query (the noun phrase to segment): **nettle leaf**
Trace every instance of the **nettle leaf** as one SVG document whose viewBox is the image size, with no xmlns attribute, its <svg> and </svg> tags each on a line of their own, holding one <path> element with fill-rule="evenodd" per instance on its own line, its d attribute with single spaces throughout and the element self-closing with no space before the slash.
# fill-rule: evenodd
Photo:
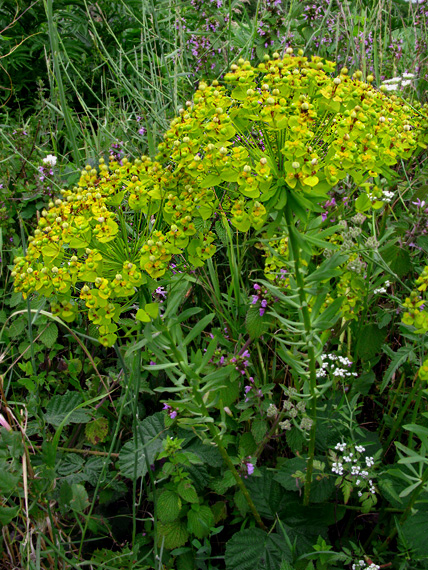
<svg viewBox="0 0 428 570">
<path fill-rule="evenodd" d="M 428 524 L 428 512 L 421 510 L 409 517 L 404 523 L 402 527 L 402 534 L 407 543 L 406 546 L 411 548 L 415 559 L 419 558 L 428 558 L 428 552 L 427 530 Z"/>
<path fill-rule="evenodd" d="M 218 448 L 211 445 L 204 444 L 199 438 L 198 440 L 187 447 L 186 450 L 194 453 L 205 463 L 213 467 L 221 467 L 223 464 L 223 460 L 219 451 Z"/>
<path fill-rule="evenodd" d="M 198 496 L 194 487 L 191 482 L 186 480 L 182 480 L 177 487 L 177 492 L 184 501 L 191 503 L 198 503 L 199 501 Z"/>
<path fill-rule="evenodd" d="M 300 487 L 299 481 L 293 476 L 297 471 L 306 472 L 306 461 L 304 458 L 296 457 L 284 462 L 274 478 L 276 482 L 280 483 L 281 486 L 287 490 L 292 491 L 299 491 Z"/>
<path fill-rule="evenodd" d="M 160 547 L 163 543 L 164 548 L 169 550 L 183 546 L 187 542 L 189 535 L 185 523 L 180 520 L 175 520 L 175 521 L 167 523 L 158 522 L 157 528 L 158 538 L 158 544 Z"/>
<path fill-rule="evenodd" d="M 58 335 L 58 328 L 56 324 L 54 323 L 50 323 L 48 327 L 44 330 L 40 336 L 40 341 L 48 348 L 52 348 L 52 347 L 55 343 L 57 341 Z"/>
<path fill-rule="evenodd" d="M 84 464 L 84 460 L 82 456 L 74 453 L 67 454 L 58 464 L 56 470 L 59 476 L 67 476 L 80 470 Z"/>
<path fill-rule="evenodd" d="M 188 520 L 188 530 L 198 538 L 201 539 L 209 535 L 211 527 L 215 526 L 214 525 L 214 516 L 210 508 L 205 505 L 201 506 L 197 505 L 193 505 L 187 516 Z"/>
<path fill-rule="evenodd" d="M 384 260 L 392 271 L 400 277 L 404 276 L 412 269 L 412 265 L 410 255 L 407 249 L 406 249 L 393 245 L 386 249 L 381 252 Z"/>
<path fill-rule="evenodd" d="M 179 515 L 181 509 L 182 503 L 180 498 L 178 494 L 174 492 L 169 490 L 165 490 L 159 495 L 157 503 L 157 514 L 160 521 L 164 523 L 168 523 L 173 521 L 177 519 Z"/>
<path fill-rule="evenodd" d="M 273 471 L 269 471 L 264 467 L 260 467 L 260 477 L 248 477 L 245 484 L 252 498 L 257 509 L 261 516 L 270 519 L 275 519 L 277 514 L 281 519 L 294 501 L 295 504 L 299 500 L 298 496 L 290 492 L 284 492 L 284 488 L 274 479 L 275 474 Z"/>
<path fill-rule="evenodd" d="M 211 483 L 211 487 L 214 491 L 220 495 L 224 495 L 227 490 L 237 484 L 234 476 L 232 472 L 228 470 L 223 475 L 223 477 L 215 480 Z"/>
<path fill-rule="evenodd" d="M 119 454 L 118 464 L 122 475 L 130 479 L 142 477 L 146 475 L 147 471 L 147 465 L 151 465 L 162 447 L 162 441 L 165 437 L 164 416 L 162 412 L 158 412 L 142 421 L 138 429 L 138 437 L 131 440 L 124 445 Z"/>
<path fill-rule="evenodd" d="M 256 451 L 257 447 L 254 437 L 251 433 L 247 432 L 242 434 L 239 440 L 239 449 L 241 453 L 245 456 L 250 456 Z"/>
<path fill-rule="evenodd" d="M 249 335 L 253 339 L 257 339 L 267 332 L 272 322 L 272 318 L 266 314 L 260 317 L 260 307 L 252 305 L 247 312 L 245 321 L 246 329 Z"/>
<path fill-rule="evenodd" d="M 57 427 L 66 419 L 64 425 L 75 423 L 86 423 L 90 421 L 90 417 L 86 411 L 82 409 L 76 409 L 83 401 L 82 395 L 77 392 L 72 392 L 68 391 L 63 395 L 57 395 L 52 397 L 52 398 L 46 407 L 46 412 L 44 416 L 45 421 L 53 426 Z"/>
<path fill-rule="evenodd" d="M 258 528 L 252 528 L 243 530 L 235 534 L 227 543 L 225 556 L 226 566 L 226 570 L 277 570 L 283 561 L 288 562 L 292 562 L 292 557 L 291 552 L 284 539 L 284 537 L 276 533 L 269 534 Z"/>
<path fill-rule="evenodd" d="M 255 420 L 252 424 L 251 431 L 255 441 L 257 444 L 261 442 L 267 432 L 268 426 L 266 421 L 261 419 L 259 420 Z"/>
<path fill-rule="evenodd" d="M 362 328 L 358 342 L 358 354 L 361 359 L 365 360 L 369 360 L 379 353 L 387 335 L 387 331 L 379 329 L 376 324 L 367 324 Z"/>
<path fill-rule="evenodd" d="M 14 321 L 13 321 L 10 326 L 9 325 L 8 331 L 10 338 L 15 338 L 21 334 L 24 331 L 25 327 L 25 321 L 22 319 L 18 319 Z"/>
</svg>

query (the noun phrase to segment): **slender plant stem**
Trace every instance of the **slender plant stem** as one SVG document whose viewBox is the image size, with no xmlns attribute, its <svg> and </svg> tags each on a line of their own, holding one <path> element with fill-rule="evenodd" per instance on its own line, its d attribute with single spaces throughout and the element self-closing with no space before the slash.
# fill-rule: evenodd
<svg viewBox="0 0 428 570">
<path fill-rule="evenodd" d="M 51 50 L 53 61 L 53 67 L 63 114 L 72 151 L 74 162 L 78 165 L 80 162 L 80 155 L 75 134 L 75 127 L 73 124 L 69 108 L 67 102 L 61 74 L 59 57 L 58 36 L 58 31 L 53 18 L 53 0 L 44 0 L 45 10 L 46 12 Z"/>
<path fill-rule="evenodd" d="M 257 523 L 263 530 L 267 530 L 255 505 L 240 475 L 236 469 L 227 451 L 222 442 L 217 426 L 212 422 L 208 420 L 207 427 L 211 436 L 219 451 L 225 463 L 232 473 L 235 479 L 237 485 L 243 494 L 246 501 Z M 173 352 L 176 359 L 183 371 L 187 376 L 191 387 L 194 399 L 205 418 L 211 420 L 209 412 L 205 404 L 199 388 L 200 382 L 200 378 L 192 369 L 185 364 L 179 352 L 176 347 L 170 331 L 166 331 L 166 335 L 169 339 L 171 351 Z"/>
<path fill-rule="evenodd" d="M 286 206 L 284 212 L 287 226 L 291 260 L 294 264 L 294 276 L 297 284 L 299 297 L 301 306 L 300 310 L 306 335 L 306 341 L 308 350 L 309 366 L 309 381 L 311 400 L 311 417 L 312 423 L 309 437 L 308 458 L 304 491 L 304 498 L 303 502 L 306 507 L 309 503 L 315 452 L 315 443 L 317 412 L 316 371 L 315 350 L 312 339 L 312 327 L 310 315 L 308 308 L 304 279 L 301 273 L 299 247 L 295 235 L 296 229 L 290 208 Z"/>
<path fill-rule="evenodd" d="M 389 435 L 384 447 L 383 456 L 384 458 L 386 454 L 391 443 L 394 438 L 397 431 L 401 428 L 403 421 L 404 416 L 406 413 L 416 393 L 420 390 L 421 380 L 418 372 L 413 379 L 415 383 L 404 404 L 401 408 L 397 419 L 394 423 L 394 425 Z"/>
</svg>

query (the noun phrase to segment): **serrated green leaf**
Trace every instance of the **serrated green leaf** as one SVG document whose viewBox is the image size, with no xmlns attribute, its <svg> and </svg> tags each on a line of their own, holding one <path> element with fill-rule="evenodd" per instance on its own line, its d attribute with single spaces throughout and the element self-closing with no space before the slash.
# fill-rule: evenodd
<svg viewBox="0 0 428 570">
<path fill-rule="evenodd" d="M 295 458 L 289 459 L 282 463 L 281 467 L 275 475 L 274 480 L 280 484 L 284 489 L 291 491 L 299 491 L 299 485 L 296 479 L 293 475 L 298 471 L 306 471 L 306 460 L 303 458 L 297 457 Z"/>
<path fill-rule="evenodd" d="M 132 479 L 144 476 L 147 472 L 147 462 L 150 466 L 154 461 L 156 456 L 162 447 L 162 440 L 165 436 L 164 432 L 165 430 L 163 413 L 159 412 L 144 419 L 138 429 L 138 435 L 137 439 L 134 438 L 125 444 L 120 451 L 118 463 L 121 473 L 127 478 Z M 145 454 L 147 451 L 147 461 Z"/>
<path fill-rule="evenodd" d="M 411 515 L 404 523 L 401 530 L 402 530 L 403 536 L 411 548 L 415 558 L 428 558 L 428 552 L 427 529 L 428 521 L 428 511 L 420 511 Z"/>
<path fill-rule="evenodd" d="M 254 437 L 251 433 L 247 432 L 242 434 L 239 440 L 239 449 L 243 456 L 250 456 L 256 451 L 257 445 L 255 441 Z"/>
<path fill-rule="evenodd" d="M 84 401 L 80 393 L 67 391 L 64 395 L 57 395 L 52 397 L 52 398 L 46 407 L 46 412 L 44 416 L 46 422 L 56 427 L 57 427 L 66 419 L 65 425 L 76 423 L 86 423 L 90 421 L 90 417 L 87 412 L 82 409 L 75 409 Z"/>
<path fill-rule="evenodd" d="M 84 460 L 82 456 L 74 453 L 69 453 L 58 463 L 57 468 L 57 474 L 63 476 L 67 476 L 80 470 L 84 464 Z"/>
<path fill-rule="evenodd" d="M 251 433 L 253 434 L 254 438 L 254 439 L 257 444 L 261 442 L 265 435 L 267 431 L 268 427 L 267 422 L 264 420 L 261 419 L 253 421 L 251 428 Z"/>
<path fill-rule="evenodd" d="M 192 503 L 198 503 L 199 499 L 195 489 L 191 482 L 186 480 L 182 480 L 177 487 L 177 492 L 182 499 L 187 502 Z"/>
<path fill-rule="evenodd" d="M 236 481 L 232 472 L 230 471 L 226 471 L 221 478 L 215 480 L 211 483 L 211 487 L 214 491 L 220 495 L 222 495 L 231 487 L 236 486 Z"/>
<path fill-rule="evenodd" d="M 252 305 L 247 312 L 245 322 L 247 332 L 252 339 L 258 339 L 268 331 L 271 320 L 267 315 L 260 316 L 260 308 L 256 306 Z"/>
<path fill-rule="evenodd" d="M 210 508 L 206 505 L 202 505 L 195 508 L 190 509 L 187 516 L 188 522 L 188 530 L 198 538 L 201 539 L 209 535 L 211 527 L 215 526 L 214 525 L 214 516 Z"/>
<path fill-rule="evenodd" d="M 159 547 L 163 544 L 164 548 L 169 550 L 183 546 L 187 542 L 189 535 L 184 522 L 180 520 L 175 520 L 175 521 L 167 523 L 158 522 L 157 529 L 158 536 L 157 538 Z"/>
<path fill-rule="evenodd" d="M 10 326 L 9 325 L 8 331 L 10 338 L 15 338 L 21 334 L 24 331 L 25 327 L 25 321 L 22 319 L 18 319 L 14 321 L 13 321 Z"/>
<path fill-rule="evenodd" d="M 380 351 L 388 331 L 379 329 L 376 324 L 368 324 L 363 326 L 358 341 L 357 348 L 359 357 L 365 360 L 369 360 L 375 356 Z"/>
<path fill-rule="evenodd" d="M 235 534 L 227 543 L 225 558 L 227 570 L 277 570 L 283 561 L 292 562 L 292 556 L 289 548 L 284 539 L 280 534 L 274 533 L 269 534 L 258 528 L 253 528 L 249 529 L 245 529 Z"/>
<path fill-rule="evenodd" d="M 174 492 L 169 490 L 165 490 L 159 495 L 157 503 L 157 514 L 160 521 L 164 523 L 168 523 L 173 521 L 177 519 L 179 515 L 181 509 L 182 503 L 180 498 L 178 494 Z"/>
</svg>

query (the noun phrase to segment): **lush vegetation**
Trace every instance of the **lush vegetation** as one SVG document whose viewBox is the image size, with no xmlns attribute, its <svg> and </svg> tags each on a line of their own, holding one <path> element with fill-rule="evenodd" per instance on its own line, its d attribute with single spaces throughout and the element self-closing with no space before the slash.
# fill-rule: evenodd
<svg viewBox="0 0 428 570">
<path fill-rule="evenodd" d="M 1 258 L 0 357 L 0 567 L 7 569 L 245 570 L 428 569 L 428 410 L 427 401 L 428 263 L 428 207 L 427 2 L 392 1 L 164 0 L 36 1 L 17 0 L 0 5 L 1 143 L 0 180 Z"/>
</svg>

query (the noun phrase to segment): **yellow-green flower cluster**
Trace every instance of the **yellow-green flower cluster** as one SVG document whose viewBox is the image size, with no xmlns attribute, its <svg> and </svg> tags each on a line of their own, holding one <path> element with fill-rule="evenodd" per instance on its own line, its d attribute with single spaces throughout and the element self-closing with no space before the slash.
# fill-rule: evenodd
<svg viewBox="0 0 428 570">
<path fill-rule="evenodd" d="M 256 67 L 241 58 L 225 77 L 225 84 L 201 82 L 194 96 L 172 121 L 154 160 L 144 156 L 130 163 L 125 157 L 120 164 L 112 156 L 108 165 L 101 159 L 99 169 L 86 166 L 77 186 L 66 191 L 42 213 L 36 230 L 30 238 L 26 256 L 15 259 L 15 289 L 26 296 L 36 291 L 45 296 L 55 296 L 55 311 L 66 320 L 72 319 L 79 308 L 87 310 L 90 319 L 98 326 L 103 344 L 110 345 L 115 342 L 118 317 L 132 305 L 132 299 L 140 286 L 165 274 L 173 255 L 184 255 L 192 266 L 200 266 L 216 252 L 216 236 L 210 229 L 218 215 L 242 232 L 262 229 L 270 212 L 288 207 L 306 210 L 325 197 L 327 191 L 348 174 L 360 185 L 424 144 L 422 127 L 425 117 L 394 97 L 390 98 L 360 80 L 358 73 L 350 78 L 345 69 L 333 79 L 334 64 L 317 57 L 294 56 L 290 47 L 282 60 L 278 55 Z M 195 223 L 198 218 L 212 223 Z"/>
<path fill-rule="evenodd" d="M 406 310 L 402 318 L 402 322 L 407 325 L 415 327 L 415 334 L 426 334 L 428 331 L 428 299 L 424 296 L 428 288 L 428 266 L 425 266 L 419 277 L 415 280 L 416 289 L 411 292 L 409 297 L 405 299 L 403 306 Z M 428 359 L 426 359 L 419 370 L 419 377 L 423 380 L 428 381 Z"/>
<path fill-rule="evenodd" d="M 424 299 L 423 293 L 427 292 L 428 284 L 428 266 L 426 266 L 415 282 L 416 290 L 411 292 L 409 297 L 404 300 L 403 307 L 407 310 L 403 315 L 402 322 L 407 325 L 413 326 L 417 329 L 414 331 L 418 334 L 426 334 L 428 331 L 428 314 L 427 299 Z"/>
</svg>

